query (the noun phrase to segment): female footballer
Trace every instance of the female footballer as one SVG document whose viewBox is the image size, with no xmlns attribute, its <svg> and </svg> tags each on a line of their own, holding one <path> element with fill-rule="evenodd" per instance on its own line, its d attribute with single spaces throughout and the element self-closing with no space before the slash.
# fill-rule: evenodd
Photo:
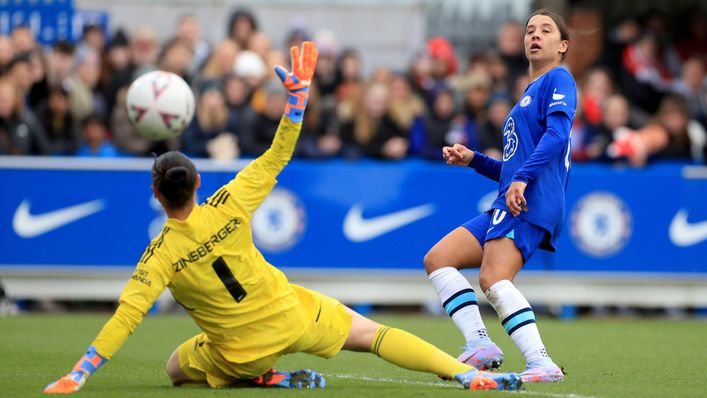
<svg viewBox="0 0 707 398">
<path fill-rule="evenodd" d="M 524 38 L 525 53 L 530 65 L 531 82 L 520 100 L 505 119 L 503 130 L 503 161 L 494 160 L 459 144 L 443 148 L 443 156 L 447 164 L 473 167 L 480 174 L 499 182 L 498 195 L 489 211 L 468 221 L 448 234 L 427 253 L 424 259 L 425 269 L 447 312 L 465 336 L 466 344 L 459 360 L 481 369 L 498 368 L 503 361 L 503 353 L 489 338 L 480 315 L 474 290 L 459 269 L 480 267 L 479 283 L 488 300 L 496 311 L 503 326 L 525 358 L 528 367 L 521 375 L 524 382 L 547 382 L 564 380 L 563 372 L 549 357 L 540 336 L 531 306 L 512 281 L 524 264 L 538 248 L 553 251 L 564 220 L 566 187 L 570 168 L 570 132 L 576 109 L 576 84 L 571 74 L 561 66 L 569 45 L 568 31 L 564 20 L 557 14 L 543 9 L 533 13 L 526 24 Z"/>
<path fill-rule="evenodd" d="M 276 72 L 288 90 L 290 97 L 271 147 L 201 205 L 196 204 L 196 192 L 200 185 L 200 177 L 191 161 L 179 152 L 168 152 L 156 158 L 152 171 L 152 190 L 168 215 L 164 228 L 143 253 L 132 276 L 121 295 L 119 307 L 69 374 L 46 387 L 45 393 L 71 393 L 82 387 L 89 376 L 114 355 L 166 287 L 187 311 L 203 332 L 180 345 L 167 360 L 166 371 L 173 385 L 202 384 L 215 388 L 229 386 L 239 380 L 251 380 L 255 386 L 295 388 L 325 387 L 325 379 L 315 371 L 278 372 L 271 369 L 279 357 L 291 353 L 304 352 L 326 358 L 332 357 L 342 349 L 371 352 L 392 363 L 409 369 L 428 372 L 457 380 L 467 389 L 518 389 L 522 383 L 517 373 L 486 373 L 462 363 L 428 343 L 402 330 L 380 325 L 352 311 L 334 299 L 290 283 L 283 273 L 268 263 L 253 244 L 250 222 L 253 213 L 276 184 L 276 177 L 290 160 L 299 134 L 317 57 L 317 50 L 311 42 L 304 42 L 301 59 L 298 48 L 292 47 L 293 74 L 278 66 Z"/>
</svg>

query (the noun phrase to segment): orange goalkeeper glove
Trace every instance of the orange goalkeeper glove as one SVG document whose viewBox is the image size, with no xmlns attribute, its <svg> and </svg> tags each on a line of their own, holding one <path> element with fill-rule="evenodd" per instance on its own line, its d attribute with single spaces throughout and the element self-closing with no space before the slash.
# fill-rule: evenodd
<svg viewBox="0 0 707 398">
<path fill-rule="evenodd" d="M 281 66 L 277 65 L 274 69 L 276 73 L 289 93 L 289 98 L 284 112 L 292 122 L 297 123 L 302 122 L 309 94 L 309 90 L 316 65 L 318 56 L 318 51 L 313 42 L 305 41 L 302 47 L 302 54 L 300 58 L 300 51 L 298 47 L 291 47 L 291 60 L 293 71 L 289 72 Z"/>
<path fill-rule="evenodd" d="M 49 394 L 68 394 L 79 390 L 85 383 L 89 376 L 107 361 L 107 359 L 98 354 L 94 347 L 90 346 L 87 352 L 76 364 L 70 373 L 50 384 L 45 388 L 43 392 Z"/>
</svg>

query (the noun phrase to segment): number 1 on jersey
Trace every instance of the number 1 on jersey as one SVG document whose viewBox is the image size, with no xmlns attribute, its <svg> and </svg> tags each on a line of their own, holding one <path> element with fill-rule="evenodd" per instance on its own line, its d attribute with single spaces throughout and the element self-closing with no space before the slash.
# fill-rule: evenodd
<svg viewBox="0 0 707 398">
<path fill-rule="evenodd" d="M 236 302 L 240 303 L 245 297 L 247 293 L 235 277 L 222 257 L 219 257 L 213 262 L 212 267 L 221 281 L 222 281 L 228 291 L 232 296 Z"/>
</svg>

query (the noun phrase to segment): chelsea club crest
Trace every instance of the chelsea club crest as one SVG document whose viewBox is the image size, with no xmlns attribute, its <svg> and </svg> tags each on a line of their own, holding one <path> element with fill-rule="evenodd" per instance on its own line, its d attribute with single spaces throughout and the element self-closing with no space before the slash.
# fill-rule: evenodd
<svg viewBox="0 0 707 398">
<path fill-rule="evenodd" d="M 528 95 L 526 95 L 521 99 L 520 104 L 521 107 L 526 107 L 531 104 L 532 98 L 532 97 Z"/>
<path fill-rule="evenodd" d="M 572 240 L 582 252 L 595 257 L 606 257 L 616 254 L 622 250 L 631 238 L 632 232 L 632 216 L 629 207 L 617 196 L 609 192 L 593 192 L 582 197 L 572 210 L 570 222 Z"/>
<path fill-rule="evenodd" d="M 258 248 L 265 251 L 280 252 L 289 249 L 299 242 L 306 228 L 306 213 L 301 201 L 293 192 L 283 188 L 275 188 L 255 212 L 251 220 L 254 242 Z"/>
</svg>

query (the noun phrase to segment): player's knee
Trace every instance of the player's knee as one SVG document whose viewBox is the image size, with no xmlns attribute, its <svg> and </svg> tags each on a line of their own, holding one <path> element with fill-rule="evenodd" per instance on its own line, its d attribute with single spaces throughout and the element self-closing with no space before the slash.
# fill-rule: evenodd
<svg viewBox="0 0 707 398">
<path fill-rule="evenodd" d="M 169 362 L 165 368 L 165 372 L 170 380 L 171 384 L 174 386 L 179 386 L 180 382 L 178 378 L 177 377 L 176 372 L 171 368 Z"/>
<path fill-rule="evenodd" d="M 343 349 L 353 351 L 358 351 L 363 352 L 370 351 L 374 337 L 380 327 L 378 323 L 362 316 L 347 307 L 346 308 L 347 312 L 352 315 L 352 322 L 348 337 L 344 345 Z"/>
<path fill-rule="evenodd" d="M 165 368 L 165 372 L 170 380 L 171 384 L 174 386 L 178 386 L 181 384 L 175 371 L 170 365 L 169 362 Z"/>
<path fill-rule="evenodd" d="M 425 255 L 423 259 L 423 263 L 425 268 L 426 273 L 429 274 L 433 272 L 438 269 L 448 265 L 444 265 L 442 257 L 438 250 L 432 247 Z"/>
<path fill-rule="evenodd" d="M 174 351 L 166 363 L 165 371 L 171 382 L 173 386 L 177 386 L 181 385 L 184 381 L 184 375 L 179 365 L 178 352 Z"/>
<path fill-rule="evenodd" d="M 479 284 L 483 292 L 485 292 L 494 284 L 500 280 L 499 276 L 494 273 L 494 272 L 487 267 L 482 267 L 479 273 Z"/>
<path fill-rule="evenodd" d="M 183 382 L 184 381 L 177 378 L 175 378 L 174 374 L 172 374 L 168 371 L 167 373 L 169 378 L 172 385 L 172 386 L 177 387 L 181 386 Z"/>
</svg>

